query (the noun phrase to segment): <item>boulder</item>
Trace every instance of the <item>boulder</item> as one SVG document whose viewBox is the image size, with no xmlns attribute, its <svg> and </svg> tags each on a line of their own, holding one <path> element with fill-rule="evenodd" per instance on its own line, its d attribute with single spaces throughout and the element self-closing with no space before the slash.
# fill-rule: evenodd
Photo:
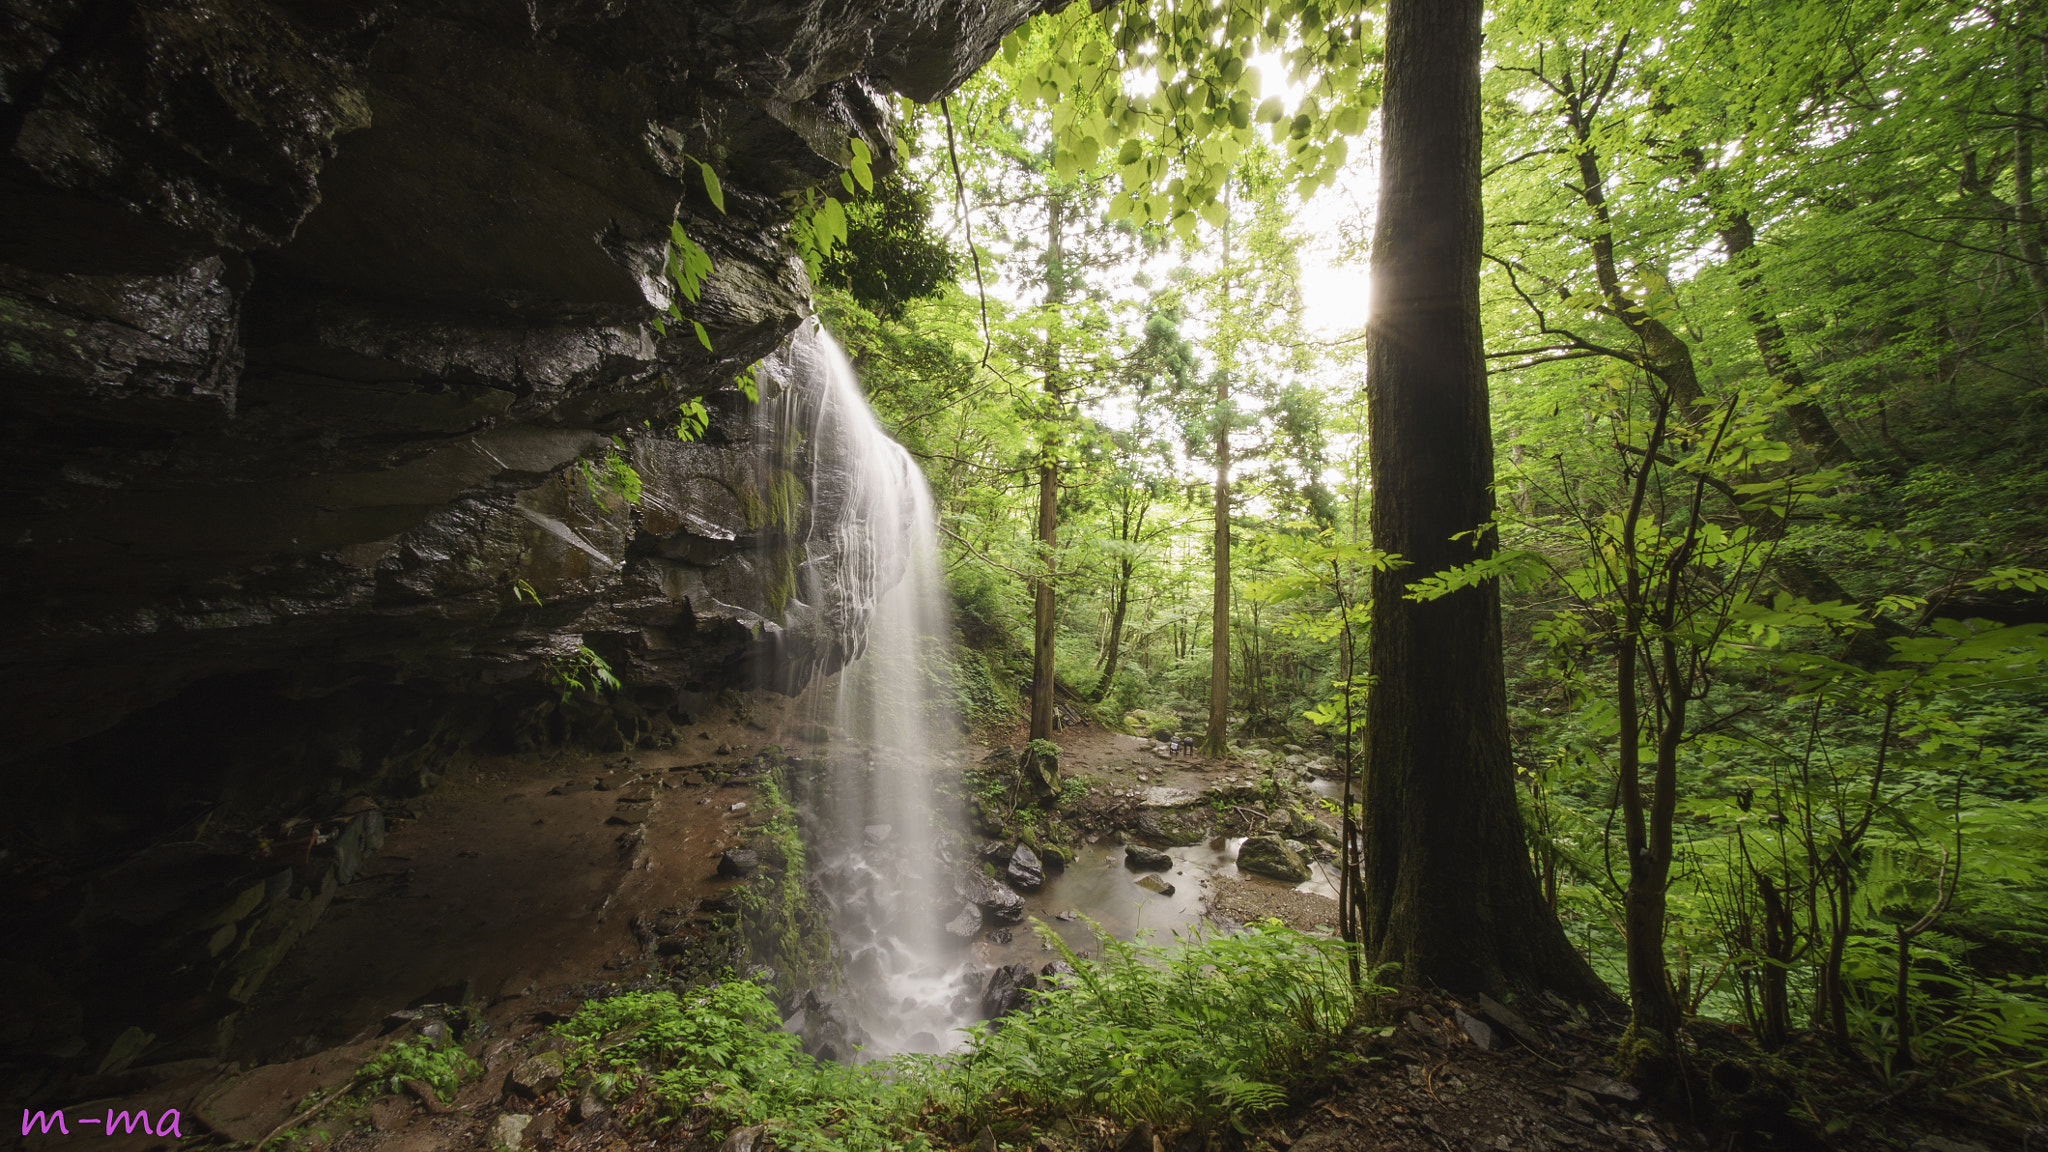
<svg viewBox="0 0 2048 1152">
<path fill-rule="evenodd" d="M 1541 1049 L 1547 1047 L 1547 1043 L 1529 1022 L 1517 1013 L 1482 993 L 1477 996 L 1477 1005 L 1482 1015 L 1491 1022 L 1513 1035 L 1522 1043 L 1532 1049 Z"/>
<path fill-rule="evenodd" d="M 1181 722 L 1179 717 L 1173 714 L 1141 710 L 1135 710 L 1125 714 L 1123 718 L 1124 729 L 1131 734 L 1150 738 L 1155 741 L 1164 741 L 1173 738 L 1179 731 Z"/>
<path fill-rule="evenodd" d="M 1299 883 L 1310 879 L 1311 873 L 1307 861 L 1278 836 L 1268 835 L 1248 838 L 1240 849 L 1236 863 L 1241 870 L 1293 883 Z"/>
<path fill-rule="evenodd" d="M 979 910 L 984 921 L 999 924 L 1013 924 L 1021 921 L 1025 914 L 1025 901 L 1018 893 L 976 869 L 963 872 L 956 886 L 959 896 Z"/>
<path fill-rule="evenodd" d="M 1571 1086 L 1596 1096 L 1603 1097 L 1630 1104 L 1637 1103 L 1642 1099 L 1642 1092 L 1634 1086 L 1597 1073 L 1582 1071 L 1575 1074 L 1566 1082 Z"/>
<path fill-rule="evenodd" d="M 1497 1042 L 1493 1030 L 1489 1025 L 1458 1008 L 1454 1008 L 1454 1017 L 1460 1029 L 1472 1043 L 1483 1050 L 1492 1050 Z"/>
<path fill-rule="evenodd" d="M 1137 825 L 1139 833 L 1149 839 L 1177 846 L 1188 846 L 1209 838 L 1206 820 L 1184 813 L 1164 813 L 1148 810 L 1140 814 Z"/>
<path fill-rule="evenodd" d="M 1005 869 L 1005 879 L 1009 886 L 1020 892 L 1035 891 L 1044 884 L 1044 866 L 1030 847 L 1020 844 L 1014 850 Z"/>
<path fill-rule="evenodd" d="M 505 1149 L 517 1149 L 523 1144 L 525 1131 L 534 1119 L 531 1115 L 514 1113 L 500 1114 L 492 1127 L 492 1143 L 494 1147 Z"/>
<path fill-rule="evenodd" d="M 735 1129 L 730 1132 L 719 1148 L 719 1152 L 760 1152 L 770 1146 L 771 1142 L 767 1125 L 755 1125 Z"/>
<path fill-rule="evenodd" d="M 1032 995 L 1040 986 L 1039 977 L 1028 963 L 1018 962 L 999 968 L 991 974 L 983 992 L 981 1005 L 985 1018 L 997 1019 L 1027 1007 Z"/>
<path fill-rule="evenodd" d="M 731 849 L 722 853 L 717 869 L 718 875 L 731 878 L 744 877 L 756 871 L 761 864 L 760 854 L 754 851 L 743 849 Z"/>
<path fill-rule="evenodd" d="M 564 1074 L 563 1058 L 556 1052 L 541 1052 L 521 1062 L 507 1076 L 505 1087 L 508 1093 L 532 1099 L 538 1099 L 552 1092 L 562 1081 Z"/>
<path fill-rule="evenodd" d="M 1173 865 L 1173 859 L 1167 852 L 1141 844 L 1133 843 L 1125 847 L 1125 862 L 1127 867 L 1136 870 L 1159 870 L 1170 869 Z"/>
<path fill-rule="evenodd" d="M 950 935 L 963 940 L 972 940 L 982 929 L 982 915 L 980 909 L 969 903 L 951 920 L 945 926 L 945 931 Z"/>
</svg>

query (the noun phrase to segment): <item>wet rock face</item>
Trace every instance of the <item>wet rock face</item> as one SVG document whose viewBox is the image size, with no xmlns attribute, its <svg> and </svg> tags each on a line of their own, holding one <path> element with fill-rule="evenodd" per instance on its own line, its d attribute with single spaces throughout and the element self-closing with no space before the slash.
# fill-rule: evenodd
<svg viewBox="0 0 2048 1152">
<path fill-rule="evenodd" d="M 888 158 L 891 94 L 936 98 L 985 61 L 1008 31 L 1053 0 L 754 0 L 733 4 L 596 0 L 11 0 L 0 4 L 0 637 L 1 912 L 0 1081 L 23 1068 L 49 1080 L 216 1051 L 234 1014 L 357 866 L 377 821 L 342 807 L 357 792 L 404 798 L 427 790 L 474 749 L 646 743 L 740 687 L 857 646 L 785 611 L 807 518 L 806 472 L 777 461 L 772 428 L 731 386 L 737 372 L 777 349 L 808 309 L 809 286 L 788 234 L 788 193 L 836 182 L 857 138 Z M 717 351 L 650 327 L 672 300 L 661 269 L 676 222 L 717 262 L 701 301 L 685 304 Z M 286 862 L 232 846 L 286 816 L 336 813 Z M 92 982 L 90 960 L 133 949 L 147 943 L 119 997 Z M 605 696 L 571 690 L 593 653 L 623 684 Z M 674 436 L 678 404 L 697 396 L 711 425 L 689 443 Z M 645 485 L 633 505 L 604 465 L 611 452 Z M 708 201 L 701 163 L 720 174 L 726 210 Z"/>
<path fill-rule="evenodd" d="M 729 384 L 737 371 L 775 349 L 807 308 L 808 286 L 787 234 L 786 194 L 836 178 L 858 137 L 886 158 L 891 92 L 929 100 L 958 83 L 1045 1 L 775 0 L 721 7 L 638 0 L 482 5 L 460 0 L 153 0 L 17 0 L 0 21 L 0 548 L 0 598 L 11 607 L 0 637 L 0 675 L 14 715 L 0 764 L 42 764 L 227 676 L 260 677 L 274 699 L 360 710 L 382 685 L 471 707 L 589 645 L 617 669 L 634 707 L 653 714 L 677 691 L 716 692 L 789 646 L 849 647 L 773 628 L 787 590 L 777 536 L 800 519 L 803 494 L 761 468 L 756 423 Z M 654 333 L 647 320 L 673 301 L 661 271 L 672 221 L 709 250 L 718 268 L 692 313 L 717 349 Z M 647 484 L 637 509 L 580 473 L 615 436 Z M 679 402 L 705 396 L 715 420 L 703 439 L 684 444 L 671 435 Z M 708 202 L 698 163 L 722 176 L 726 212 Z"/>
</svg>

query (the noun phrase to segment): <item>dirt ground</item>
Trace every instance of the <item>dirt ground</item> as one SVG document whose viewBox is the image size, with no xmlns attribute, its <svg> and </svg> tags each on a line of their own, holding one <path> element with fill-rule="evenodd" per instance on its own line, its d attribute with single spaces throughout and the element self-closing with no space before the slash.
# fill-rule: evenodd
<svg viewBox="0 0 2048 1152">
<path fill-rule="evenodd" d="M 556 1093 L 523 1094 L 511 1077 L 549 1043 L 546 1029 L 590 996 L 656 979 L 677 963 L 649 943 L 688 939 L 731 882 L 716 875 L 719 854 L 749 837 L 752 791 L 721 782 L 748 754 L 774 742 L 802 751 L 772 716 L 684 731 L 675 748 L 611 756 L 496 757 L 401 811 L 381 852 L 274 976 L 237 1037 L 238 1066 L 198 1070 L 113 1100 L 69 1105 L 73 1117 L 112 1108 L 180 1109 L 182 1144 L 249 1148 L 289 1125 L 298 1152 L 411 1152 L 527 1148 L 543 1152 L 661 1152 L 680 1147 L 662 1126 L 629 1124 Z M 1620 1026 L 1550 998 L 1526 998 L 1510 1007 L 1407 989 L 1381 1000 L 1348 1049 L 1333 1053 L 1294 1101 L 1248 1133 L 1139 1132 L 1095 1120 L 1049 1132 L 1006 1130 L 996 1148 L 1013 1152 L 1534 1152 L 1585 1149 L 1831 1149 L 1848 1152 L 1994 1152 L 2048 1148 L 2048 1131 L 2029 1132 L 2013 1111 L 1971 1102 L 1879 1101 L 1846 1077 L 1839 1098 L 1792 1098 L 1830 1083 L 1826 1076 L 1733 1078 L 1714 1071 L 1715 1089 L 1765 1118 L 1739 1134 L 1710 1138 L 1672 1108 L 1655 1109 L 1609 1075 Z M 395 1008 L 467 1001 L 482 1011 L 460 1038 L 486 1072 L 446 1103 L 421 1088 L 381 1097 L 347 1115 L 302 1114 L 308 1094 L 348 1083 L 367 1056 L 387 1040 L 437 1026 L 436 1009 L 392 1015 Z M 1158 759 L 1141 739 L 1090 727 L 1063 731 L 1064 770 L 1091 783 L 1081 818 L 1130 827 L 1159 788 L 1200 792 L 1246 766 L 1203 758 Z M 1270 880 L 1215 874 L 1208 879 L 1206 910 L 1227 921 L 1273 916 L 1310 931 L 1335 922 L 1335 902 Z M 181 1142 L 141 1133 L 108 1137 L 78 1130 L 26 1138 L 32 1151 L 88 1145 L 97 1152 L 148 1152 Z M 939 1146 L 992 1152 L 981 1132 L 936 1132 Z M 1218 823 L 1234 817 L 1197 805 L 1200 818 Z M 1791 1123 L 1794 1110 L 1823 1118 L 1821 1123 Z"/>
<path fill-rule="evenodd" d="M 736 883 L 717 874 L 719 855 L 749 837 L 755 810 L 751 786 L 718 782 L 751 754 L 772 743 L 802 749 L 794 734 L 803 727 L 789 702 L 766 694 L 752 702 L 746 722 L 724 715 L 678 731 L 674 748 L 601 755 L 573 751 L 487 757 L 451 775 L 429 796 L 385 805 L 389 832 L 383 845 L 270 977 L 237 1028 L 229 1062 L 133 1088 L 115 1099 L 66 1102 L 71 1117 L 142 1108 L 179 1110 L 181 1137 L 245 1143 L 267 1136 L 309 1092 L 345 1081 L 372 1049 L 393 1012 L 431 1003 L 479 1006 L 485 1029 L 501 1036 L 536 1030 L 552 1005 L 568 1012 L 592 986 L 644 979 L 657 965 L 647 946 L 652 936 L 700 933 L 699 905 Z M 69 1133 L 24 1133 L 23 1147 L 39 1150 L 87 1144 L 98 1152 L 141 1152 L 177 1144 L 138 1131 L 111 1137 L 76 1127 Z M 394 1122 L 414 1105 L 379 1112 Z"/>
</svg>

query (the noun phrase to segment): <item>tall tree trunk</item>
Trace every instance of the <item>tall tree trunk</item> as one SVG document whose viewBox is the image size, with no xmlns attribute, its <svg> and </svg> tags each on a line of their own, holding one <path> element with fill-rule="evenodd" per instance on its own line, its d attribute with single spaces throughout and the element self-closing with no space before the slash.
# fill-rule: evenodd
<svg viewBox="0 0 2048 1152">
<path fill-rule="evenodd" d="M 1056 608 L 1054 585 L 1057 537 L 1058 461 L 1056 432 L 1048 436 L 1039 467 L 1039 494 L 1037 540 L 1042 555 L 1038 578 L 1034 582 L 1034 623 L 1033 676 L 1030 706 L 1029 740 L 1050 740 L 1055 729 L 1055 654 Z M 1059 403 L 1061 350 L 1055 329 L 1058 309 L 1065 299 L 1062 202 L 1056 189 L 1048 195 L 1047 307 L 1049 314 L 1043 386 L 1055 405 Z"/>
<path fill-rule="evenodd" d="M 1230 655 L 1230 505 L 1229 472 L 1230 459 L 1229 378 L 1230 361 L 1226 355 L 1216 374 L 1216 472 L 1214 486 L 1214 561 L 1212 599 L 1211 662 L 1208 723 L 1201 750 L 1206 756 L 1223 757 L 1227 751 Z M 1230 220 L 1226 213 L 1222 231 L 1222 265 L 1224 272 L 1224 310 L 1229 308 Z"/>
<path fill-rule="evenodd" d="M 1406 559 L 1406 569 L 1373 575 L 1360 878 L 1360 937 L 1375 959 L 1400 963 L 1402 980 L 1473 991 L 1535 986 L 1607 1002 L 1608 995 L 1545 906 L 1526 854 L 1514 787 L 1506 712 L 1498 586 L 1492 580 L 1425 603 L 1403 598 L 1411 581 L 1491 553 L 1493 534 L 1453 539 L 1493 520 L 1491 440 L 1478 294 L 1481 243 L 1479 94 L 1482 0 L 1391 0 L 1388 7 L 1381 186 L 1371 269 L 1368 411 L 1374 489 L 1370 522 L 1375 544 Z"/>
</svg>

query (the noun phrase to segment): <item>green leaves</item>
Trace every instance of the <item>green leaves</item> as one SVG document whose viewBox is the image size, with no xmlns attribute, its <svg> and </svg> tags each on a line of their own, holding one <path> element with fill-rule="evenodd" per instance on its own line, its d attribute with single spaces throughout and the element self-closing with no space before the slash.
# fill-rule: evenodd
<svg viewBox="0 0 2048 1152">
<path fill-rule="evenodd" d="M 734 978 L 687 992 L 631 992 L 587 1002 L 558 1029 L 571 1079 L 603 1086 L 614 1101 L 648 1096 L 664 1115 L 703 1114 L 722 1125 L 773 1124 L 778 1145 L 800 1152 L 929 1147 L 921 1129 L 936 1117 L 986 1120 L 1001 1087 L 1004 1115 L 1048 1118 L 1086 1110 L 1127 1117 L 1237 1124 L 1284 1104 L 1287 1081 L 1340 1058 L 1336 1044 L 1358 1009 L 1343 945 L 1266 922 L 1234 936 L 1203 936 L 1167 947 L 1139 946 L 1103 936 L 1103 959 L 1084 959 L 1058 944 L 1076 974 L 1035 993 L 1031 1011 L 1006 1018 L 999 1032 L 977 1024 L 969 1050 L 943 1059 L 905 1054 L 857 1066 L 805 1057 L 760 984 Z"/>
<path fill-rule="evenodd" d="M 850 141 L 852 156 L 852 174 L 862 190 L 871 192 L 874 187 L 874 178 L 872 170 L 872 156 L 871 151 L 865 141 L 855 135 Z"/>
<path fill-rule="evenodd" d="M 582 459 L 578 464 L 593 497 L 603 502 L 608 495 L 620 497 L 628 504 L 638 504 L 642 494 L 642 478 L 627 458 L 623 441 L 615 436 L 599 460 Z"/>
<path fill-rule="evenodd" d="M 597 695 L 619 689 L 620 683 L 607 661 L 587 646 L 580 645 L 570 654 L 549 658 L 542 667 L 542 676 L 557 692 L 562 703 L 568 703 L 578 695 L 586 693 Z"/>
<path fill-rule="evenodd" d="M 710 164 L 700 161 L 699 165 L 704 187 L 707 195 L 719 212 L 724 213 L 726 210 L 720 181 Z"/>
<path fill-rule="evenodd" d="M 699 439 L 710 426 L 710 413 L 701 398 L 693 397 L 684 402 L 679 408 L 676 435 L 678 439 L 687 442 Z"/>
<path fill-rule="evenodd" d="M 1075 977 L 1038 994 L 1030 1013 L 1010 1018 L 994 1033 L 976 1028 L 962 1088 L 988 1099 L 1000 1085 L 1013 1102 L 1048 1112 L 1090 1111 L 1167 1123 L 1237 1124 L 1285 1100 L 1284 1081 L 1329 1056 L 1334 1038 L 1351 1022 L 1359 1004 L 1349 982 L 1346 946 L 1265 923 L 1233 937 L 1201 935 L 1166 946 L 1133 945 L 1099 933 L 1100 960 L 1081 958 L 1041 924 L 1037 931 L 1075 969 Z"/>
<path fill-rule="evenodd" d="M 1261 27 L 1251 7 L 1190 5 L 1153 0 L 1107 8 L 1098 21 L 1076 11 L 1043 19 L 1037 33 L 1077 47 L 1051 55 L 1017 85 L 1021 98 L 1050 103 L 1057 145 L 1053 161 L 1062 180 L 1071 180 L 1113 146 L 1130 195 L 1111 204 L 1112 217 L 1167 224 L 1186 238 L 1218 199 L 1235 160 L 1254 145 L 1257 125 L 1273 125 L 1275 141 L 1290 141 L 1286 172 L 1303 194 L 1331 181 L 1347 154 L 1340 138 L 1360 132 L 1377 97 L 1377 86 L 1363 81 L 1378 52 L 1367 47 L 1368 6 L 1348 0 L 1326 5 L 1275 4 Z M 1263 51 L 1281 56 L 1292 80 L 1308 89 L 1302 110 L 1289 121 L 1280 95 L 1259 96 L 1264 80 L 1246 59 Z M 1005 43 L 1005 59 L 1019 61 L 1029 40 L 1021 31 Z M 1157 84 L 1143 96 L 1133 82 L 1138 66 L 1149 67 Z M 1141 156 L 1153 161 L 1134 178 Z"/>
<path fill-rule="evenodd" d="M 688 302 L 695 303 L 700 300 L 705 282 L 714 270 L 714 265 L 708 254 L 687 235 L 679 222 L 670 223 L 670 247 L 667 265 L 669 277 Z M 681 320 L 680 314 L 672 311 L 672 315 Z"/>
<path fill-rule="evenodd" d="M 1552 575 L 1548 558 L 1538 551 L 1518 549 L 1502 549 L 1479 561 L 1449 569 L 1413 582 L 1404 593 L 1404 599 L 1416 601 L 1433 601 L 1465 588 L 1476 586 L 1490 580 L 1499 580 L 1525 588 L 1537 586 Z"/>
<path fill-rule="evenodd" d="M 1967 587 L 1979 591 L 2000 591 L 2015 590 L 2035 592 L 2048 591 L 2048 570 L 2018 566 L 2004 566 L 1993 569 L 1984 576 L 1968 582 Z"/>
</svg>

